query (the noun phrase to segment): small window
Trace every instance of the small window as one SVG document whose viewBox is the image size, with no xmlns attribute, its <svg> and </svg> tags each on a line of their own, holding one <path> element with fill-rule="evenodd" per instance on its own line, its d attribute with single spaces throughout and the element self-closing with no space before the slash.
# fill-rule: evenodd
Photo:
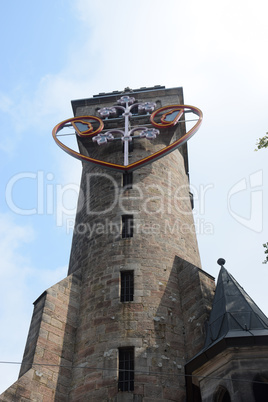
<svg viewBox="0 0 268 402">
<path fill-rule="evenodd" d="M 121 272 L 121 294 L 120 298 L 121 302 L 124 302 L 133 301 L 134 293 L 134 275 L 133 271 L 125 271 Z"/>
<path fill-rule="evenodd" d="M 189 192 L 190 201 L 191 205 L 191 208 L 194 209 L 194 200 L 193 193 Z"/>
<path fill-rule="evenodd" d="M 123 174 L 123 185 L 124 189 L 132 189 L 133 179 L 133 172 L 126 172 L 124 173 Z"/>
<path fill-rule="evenodd" d="M 126 238 L 133 237 L 133 215 L 122 215 L 122 238 Z"/>
<path fill-rule="evenodd" d="M 132 140 L 128 142 L 128 149 L 129 153 L 132 153 L 134 149 L 134 139 L 132 139 Z M 123 141 L 122 148 L 122 153 L 124 153 L 124 143 Z"/>
<path fill-rule="evenodd" d="M 136 102 L 135 102 L 132 107 L 131 110 L 131 115 L 133 116 L 134 115 L 138 115 L 138 103 L 135 105 Z"/>
<path fill-rule="evenodd" d="M 120 348 L 119 351 L 119 368 L 118 389 L 120 391 L 134 391 L 134 347 L 131 347 L 127 348 Z"/>
</svg>

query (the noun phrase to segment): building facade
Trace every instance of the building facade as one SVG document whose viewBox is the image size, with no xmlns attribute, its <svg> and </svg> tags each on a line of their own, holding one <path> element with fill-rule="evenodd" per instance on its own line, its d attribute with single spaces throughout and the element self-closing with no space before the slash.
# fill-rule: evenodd
<svg viewBox="0 0 268 402">
<path fill-rule="evenodd" d="M 205 402 L 240 402 L 245 401 L 264 402 L 268 400 L 268 319 L 245 291 L 226 269 L 222 266 L 219 274 L 211 313 L 206 332 L 206 340 L 204 346 L 200 352 L 187 362 L 185 368 L 188 393 L 188 400 L 195 401 L 201 400 Z"/>
</svg>

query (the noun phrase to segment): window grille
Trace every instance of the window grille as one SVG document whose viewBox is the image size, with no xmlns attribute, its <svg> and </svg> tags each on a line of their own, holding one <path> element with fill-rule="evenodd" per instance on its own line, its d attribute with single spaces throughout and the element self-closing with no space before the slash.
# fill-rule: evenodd
<svg viewBox="0 0 268 402">
<path fill-rule="evenodd" d="M 130 153 L 133 152 L 134 148 L 134 139 L 132 139 L 132 140 L 128 142 L 128 150 Z M 122 149 L 122 153 L 124 153 L 124 144 L 123 142 Z"/>
<path fill-rule="evenodd" d="M 134 391 L 134 347 L 130 347 L 128 348 L 119 348 L 119 368 L 118 389 L 120 391 Z"/>
<path fill-rule="evenodd" d="M 122 238 L 124 238 L 133 237 L 133 215 L 122 215 Z"/>
<path fill-rule="evenodd" d="M 134 291 L 134 275 L 133 271 L 125 271 L 121 272 L 121 302 L 124 302 L 133 301 Z"/>
<path fill-rule="evenodd" d="M 132 189 L 133 179 L 133 172 L 125 172 L 127 173 L 123 173 L 123 185 L 124 189 Z"/>
</svg>

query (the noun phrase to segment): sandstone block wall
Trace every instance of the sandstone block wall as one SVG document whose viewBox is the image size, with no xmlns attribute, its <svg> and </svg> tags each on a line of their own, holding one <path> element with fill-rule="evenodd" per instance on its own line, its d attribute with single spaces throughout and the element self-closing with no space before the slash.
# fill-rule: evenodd
<svg viewBox="0 0 268 402">
<path fill-rule="evenodd" d="M 80 279 L 79 270 L 74 274 L 69 276 L 50 288 L 40 296 L 35 305 L 19 379 L 0 396 L 0 401 L 7 402 L 20 402 L 33 401 L 38 402 L 67 401 L 70 384 L 73 353 L 80 298 Z"/>
<path fill-rule="evenodd" d="M 204 324 L 208 316 L 214 284 L 213 280 L 200 269 L 200 260 L 189 193 L 187 146 L 133 172 L 133 184 L 131 189 L 123 188 L 122 173 L 109 171 L 84 163 L 69 268 L 69 276 L 58 284 L 50 288 L 37 300 L 28 339 L 20 379 L 4 394 L 3 398 L 12 393 L 18 397 L 22 397 L 22 392 L 28 393 L 25 400 L 85 401 L 108 401 L 112 402 L 139 401 L 185 401 L 184 363 L 196 353 L 204 340 Z M 133 157 L 145 157 L 185 134 L 185 126 L 180 124 L 173 129 L 166 129 L 153 142 L 143 139 L 134 143 Z M 118 358 L 119 348 L 130 347 L 134 349 L 134 392 L 118 392 Z M 117 162 L 122 160 L 122 145 L 120 141 L 91 149 L 94 144 L 86 139 L 78 139 L 80 149 L 94 153 L 94 157 Z M 160 106 L 183 103 L 182 89 L 177 89 L 142 92 L 136 95 L 138 100 L 155 101 Z M 116 99 L 112 96 L 77 102 L 76 115 L 94 115 L 99 107 L 112 105 Z M 134 276 L 134 301 L 120 302 L 120 276 L 122 271 L 132 271 Z M 133 237 L 122 238 L 122 217 L 126 214 L 134 215 Z M 149 124 L 149 116 L 138 117 L 135 124 Z M 119 118 L 107 123 L 107 128 L 115 127 L 122 123 Z M 23 384 L 30 376 L 30 381 L 27 387 Z M 44 366 L 45 362 L 53 366 Z"/>
</svg>

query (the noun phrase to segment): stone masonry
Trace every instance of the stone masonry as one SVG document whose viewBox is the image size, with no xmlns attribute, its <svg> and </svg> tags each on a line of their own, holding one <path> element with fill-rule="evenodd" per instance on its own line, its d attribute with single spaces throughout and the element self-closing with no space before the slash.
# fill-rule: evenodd
<svg viewBox="0 0 268 402">
<path fill-rule="evenodd" d="M 105 170 L 84 162 L 68 275 L 64 280 L 49 289 L 36 301 L 19 380 L 0 397 L 1 401 L 138 401 L 184 401 L 186 396 L 184 372 L 184 364 L 202 348 L 205 337 L 204 326 L 210 312 L 214 288 L 214 279 L 202 270 L 199 255 L 189 194 L 187 146 L 135 171 L 134 170 L 132 189 L 123 188 L 122 173 Z M 134 391 L 124 392 L 118 390 L 118 356 L 120 348 L 134 347 Z M 159 107 L 169 104 L 183 104 L 182 88 L 166 89 L 162 87 L 157 89 L 135 91 L 130 94 L 140 101 L 155 101 Z M 184 134 L 186 127 L 182 126 L 167 130 L 153 142 L 143 139 L 134 144 L 133 158 L 144 157 Z M 75 116 L 96 115 L 97 108 L 113 105 L 122 93 L 103 96 L 73 102 Z M 92 149 L 88 141 L 79 139 L 78 144 L 81 151 L 93 153 L 94 157 L 117 162 L 122 156 L 122 147 L 112 143 Z M 120 274 L 126 271 L 134 272 L 134 301 L 120 302 Z M 122 215 L 133 215 L 133 237 L 122 238 Z M 105 123 L 107 128 L 122 124 L 118 118 Z M 137 117 L 135 124 L 148 124 L 148 116 Z"/>
<path fill-rule="evenodd" d="M 80 281 L 79 270 L 76 273 L 69 276 L 45 291 L 34 304 L 34 310 L 24 354 L 23 362 L 18 380 L 0 396 L 0 401 L 18 401 L 22 402 L 27 401 L 45 402 L 58 401 L 67 401 L 71 374 L 71 370 L 75 337 L 79 307 L 80 293 Z"/>
</svg>

